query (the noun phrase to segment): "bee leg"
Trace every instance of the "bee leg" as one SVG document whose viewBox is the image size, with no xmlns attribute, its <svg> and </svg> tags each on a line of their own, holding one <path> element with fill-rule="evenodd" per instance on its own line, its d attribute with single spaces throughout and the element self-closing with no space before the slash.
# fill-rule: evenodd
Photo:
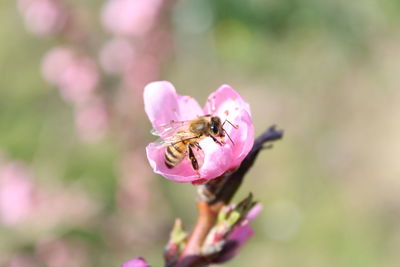
<svg viewBox="0 0 400 267">
<path fill-rule="evenodd" d="M 202 150 L 202 149 L 199 144 L 198 142 L 195 142 L 193 143 L 194 145 L 197 149 L 198 150 Z"/>
<path fill-rule="evenodd" d="M 194 155 L 192 148 L 192 145 L 188 145 L 189 154 L 189 158 L 191 162 L 193 169 L 197 171 L 199 169 L 199 165 L 197 160 L 195 156 Z"/>
<path fill-rule="evenodd" d="M 213 141 L 221 146 L 225 144 L 224 142 L 221 142 L 214 137 L 215 136 L 209 135 L 213 140 Z"/>
</svg>

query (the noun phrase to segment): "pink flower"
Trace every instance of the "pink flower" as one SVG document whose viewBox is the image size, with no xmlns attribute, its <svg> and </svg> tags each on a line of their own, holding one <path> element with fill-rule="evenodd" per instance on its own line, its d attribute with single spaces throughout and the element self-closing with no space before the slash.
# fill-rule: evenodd
<svg viewBox="0 0 400 267">
<path fill-rule="evenodd" d="M 156 142 L 151 143 L 146 147 L 147 155 L 150 164 L 155 172 L 171 180 L 178 182 L 196 182 L 212 179 L 217 177 L 228 171 L 232 170 L 239 166 L 251 149 L 254 141 L 254 130 L 249 106 L 236 91 L 227 85 L 223 85 L 216 91 L 210 95 L 204 108 L 200 107 L 196 100 L 191 97 L 178 95 L 171 83 L 164 81 L 150 83 L 145 87 L 144 94 L 144 98 L 145 110 L 155 130 L 161 133 L 163 125 L 173 122 L 193 120 L 197 118 L 208 114 L 219 117 L 221 122 L 230 121 L 222 126 L 232 142 L 226 137 L 220 145 L 209 137 L 203 138 L 199 143 L 204 155 L 203 163 L 196 172 L 193 167 L 187 155 L 178 165 L 172 168 L 168 168 L 165 163 L 165 155 L 166 147 L 160 147 L 160 144 Z M 239 127 L 235 128 L 231 125 L 236 125 Z"/>
<path fill-rule="evenodd" d="M 62 267 L 66 266 L 71 267 L 88 266 L 89 262 L 89 254 L 88 247 L 82 243 L 77 241 L 72 241 L 60 239 L 51 239 L 43 238 L 35 244 L 36 253 L 36 257 L 46 266 L 58 267 Z"/>
<path fill-rule="evenodd" d="M 65 11 L 59 1 L 45 0 L 18 0 L 18 6 L 20 11 L 23 16 L 25 24 L 28 30 L 34 34 L 41 36 L 52 34 L 59 32 L 64 26 L 66 21 L 66 16 Z"/>
<path fill-rule="evenodd" d="M 129 67 L 133 65 L 134 61 L 134 55 L 135 53 L 133 45 L 130 43 L 128 39 L 122 38 L 115 38 L 110 40 L 104 44 L 100 52 L 100 62 L 102 67 L 107 73 L 116 75 L 124 73 Z"/>
<path fill-rule="evenodd" d="M 6 225 L 22 231 L 33 232 L 52 229 L 61 223 L 71 225 L 80 225 L 85 223 L 98 214 L 99 208 L 98 203 L 89 198 L 87 194 L 78 189 L 67 187 L 58 184 L 50 185 L 46 182 L 46 186 L 37 184 L 34 180 L 28 168 L 22 163 L 11 161 L 7 161 L 4 163 L 0 162 L 0 225 Z"/>
<path fill-rule="evenodd" d="M 4 265 L 0 265 L 2 266 L 15 267 L 38 267 L 39 265 L 33 256 L 27 253 L 18 253 L 14 255 L 13 255 L 9 262 Z"/>
<path fill-rule="evenodd" d="M 76 110 L 75 123 L 79 137 L 84 141 L 90 143 L 94 143 L 100 140 L 106 133 L 108 126 L 108 116 L 106 108 L 103 102 L 99 99 L 94 98 L 94 99 Z"/>
<path fill-rule="evenodd" d="M 55 47 L 46 53 L 42 60 L 41 68 L 42 74 L 45 80 L 51 84 L 56 85 L 60 84 L 61 77 L 66 67 L 72 64 L 74 60 L 74 53 L 71 49 L 64 47 Z"/>
<path fill-rule="evenodd" d="M 139 257 L 140 258 L 135 258 L 128 261 L 121 265 L 121 267 L 150 267 L 150 266 L 143 258 Z"/>
<path fill-rule="evenodd" d="M 152 26 L 155 20 L 161 1 L 159 0 L 109 0 L 104 6 L 102 12 L 102 20 L 103 24 L 108 30 L 114 34 L 119 35 L 140 36 L 146 33 Z"/>
<path fill-rule="evenodd" d="M 70 49 L 63 47 L 57 47 L 47 52 L 47 53 L 43 59 L 42 64 L 42 73 L 45 79 L 50 83 L 58 87 L 62 96 L 66 101 L 78 104 L 87 100 L 95 89 L 98 83 L 99 79 L 95 62 L 90 58 L 84 55 L 81 55 Z"/>
<path fill-rule="evenodd" d="M 9 225 L 18 223 L 27 218 L 33 206 L 34 198 L 34 186 L 32 182 L 31 177 L 27 170 L 22 165 L 15 163 L 9 163 L 0 168 L 0 222 Z"/>
</svg>

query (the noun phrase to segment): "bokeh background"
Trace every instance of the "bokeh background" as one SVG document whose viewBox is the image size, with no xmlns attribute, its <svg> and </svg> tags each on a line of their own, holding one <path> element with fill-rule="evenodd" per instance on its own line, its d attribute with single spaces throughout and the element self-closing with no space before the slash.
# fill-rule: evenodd
<svg viewBox="0 0 400 267">
<path fill-rule="evenodd" d="M 154 138 L 148 133 L 151 127 L 143 110 L 142 89 L 147 82 L 160 79 L 172 81 L 180 94 L 192 95 L 203 104 L 209 94 L 224 83 L 230 84 L 250 103 L 257 134 L 273 123 L 285 130 L 285 137 L 270 150 L 263 151 L 236 198 L 243 198 L 250 190 L 264 206 L 264 211 L 253 223 L 256 234 L 239 255 L 225 266 L 394 267 L 400 265 L 400 74 L 400 6 L 397 0 L 329 1 L 307 0 L 150 0 L 71 1 L 67 0 L 0 1 L 0 266 L 24 267 L 39 266 L 116 266 L 132 257 L 143 256 L 154 266 L 162 266 L 162 250 L 175 217 L 181 217 L 189 230 L 196 219 L 195 188 L 189 184 L 176 184 L 152 173 L 145 157 L 144 146 Z"/>
</svg>

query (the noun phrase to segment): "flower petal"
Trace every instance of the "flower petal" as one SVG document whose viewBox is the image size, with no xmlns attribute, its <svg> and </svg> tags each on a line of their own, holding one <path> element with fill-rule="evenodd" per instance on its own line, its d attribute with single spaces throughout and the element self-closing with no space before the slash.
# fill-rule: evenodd
<svg viewBox="0 0 400 267">
<path fill-rule="evenodd" d="M 213 259 L 214 264 L 215 263 L 222 263 L 227 261 L 233 258 L 240 250 L 245 244 L 254 234 L 254 230 L 247 224 L 236 227 L 234 230 L 229 236 L 227 242 L 225 246 L 226 248 L 217 258 Z"/>
<path fill-rule="evenodd" d="M 207 103 L 204 109 L 206 114 L 216 114 L 224 123 L 225 120 L 230 121 L 224 124 L 224 128 L 227 133 L 234 143 L 233 145 L 226 137 L 226 142 L 232 146 L 233 154 L 233 160 L 230 168 L 237 167 L 250 151 L 254 143 L 254 126 L 251 117 L 251 113 L 249 105 L 237 92 L 228 85 L 222 85 L 218 90 L 210 95 L 207 101 Z M 238 127 L 236 130 L 230 123 Z"/>
<path fill-rule="evenodd" d="M 254 144 L 254 127 L 250 115 L 244 109 L 237 117 L 233 119 L 233 123 L 239 127 L 236 129 L 232 127 L 229 128 L 225 127 L 228 134 L 233 141 L 232 148 L 233 154 L 234 156 L 231 163 L 231 167 L 236 167 L 240 165 L 240 164 L 250 151 Z M 225 141 L 229 144 L 230 140 Z"/>
<path fill-rule="evenodd" d="M 174 87 L 170 82 L 164 81 L 159 81 L 157 82 L 153 82 L 147 85 L 144 90 L 144 102 L 145 110 L 154 128 L 158 127 L 161 125 L 169 123 L 172 121 L 180 121 L 193 119 L 204 114 L 196 100 L 191 97 L 178 95 Z"/>
<path fill-rule="evenodd" d="M 219 260 L 226 261 L 234 257 L 240 250 L 245 244 L 254 234 L 254 230 L 247 224 L 246 224 L 236 228 L 231 234 L 229 238 L 228 242 L 234 242 L 235 246 L 234 248 L 224 255 L 223 259 Z"/>
<path fill-rule="evenodd" d="M 245 111 L 251 116 L 250 106 L 233 88 L 228 85 L 222 85 L 222 86 L 215 91 L 215 92 L 210 95 L 205 106 L 204 110 L 205 114 L 214 114 L 218 115 L 223 122 L 226 119 L 230 119 L 234 117 L 243 110 Z"/>
<path fill-rule="evenodd" d="M 248 212 L 246 216 L 246 220 L 248 220 L 250 222 L 256 218 L 261 212 L 263 208 L 262 204 L 258 203 L 257 204 L 253 206 L 249 212 Z"/>
<path fill-rule="evenodd" d="M 179 107 L 179 120 L 184 121 L 188 120 L 192 120 L 200 116 L 203 116 L 204 114 L 203 110 L 198 103 L 193 97 L 177 95 L 177 99 Z"/>
<path fill-rule="evenodd" d="M 232 151 L 230 147 L 226 145 L 222 146 L 216 143 L 209 137 L 204 139 L 200 143 L 205 155 L 203 165 L 199 171 L 202 179 L 210 179 L 215 178 L 221 175 L 227 171 L 231 165 L 232 159 L 233 158 Z"/>
</svg>

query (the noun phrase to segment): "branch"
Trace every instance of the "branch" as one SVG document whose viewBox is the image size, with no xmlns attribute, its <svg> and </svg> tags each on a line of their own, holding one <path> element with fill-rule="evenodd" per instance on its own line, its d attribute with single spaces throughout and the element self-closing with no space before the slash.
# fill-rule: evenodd
<svg viewBox="0 0 400 267">
<path fill-rule="evenodd" d="M 229 203 L 241 185 L 245 175 L 254 163 L 260 151 L 264 148 L 266 143 L 278 140 L 283 137 L 283 131 L 275 129 L 275 126 L 271 126 L 255 140 L 252 150 L 249 153 L 238 168 L 219 177 L 210 181 L 209 183 L 199 186 L 199 192 L 201 200 L 197 204 L 199 212 L 199 216 L 195 226 L 190 236 L 187 244 L 184 250 L 176 267 L 184 267 L 205 266 L 209 263 L 200 254 L 201 247 L 207 235 L 215 223 L 218 214 L 222 207 Z"/>
</svg>

